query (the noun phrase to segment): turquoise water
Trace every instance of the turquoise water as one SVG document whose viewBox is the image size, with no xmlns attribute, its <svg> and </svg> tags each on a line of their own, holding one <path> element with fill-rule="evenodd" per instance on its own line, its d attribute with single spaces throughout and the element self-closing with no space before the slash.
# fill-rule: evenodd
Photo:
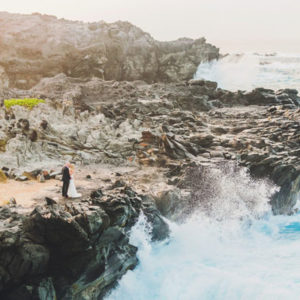
<svg viewBox="0 0 300 300">
<path fill-rule="evenodd" d="M 181 225 L 171 224 L 172 234 L 169 240 L 161 243 L 150 243 L 143 217 L 133 230 L 131 238 L 133 243 L 139 247 L 138 255 L 140 260 L 139 266 L 133 271 L 129 271 L 121 280 L 118 288 L 107 299 L 189 299 L 283 299 L 300 299 L 300 214 L 293 216 L 267 216 L 263 219 L 250 222 L 231 222 L 219 224 L 200 216 L 191 218 L 187 223 Z"/>
<path fill-rule="evenodd" d="M 168 240 L 157 243 L 150 243 L 150 236 L 151 228 L 142 214 L 137 224 L 133 228 L 131 233 L 130 242 L 138 247 L 138 257 L 140 262 L 135 270 L 127 272 L 120 281 L 118 287 L 106 298 L 110 300 L 153 300 L 157 299 L 168 300 L 205 300 L 220 299 L 225 300 L 246 299 L 285 299 L 300 299 L 300 214 L 289 216 L 273 216 L 269 204 L 270 195 L 277 189 L 262 181 L 253 181 L 245 170 L 225 175 L 221 170 L 212 171 L 211 175 L 217 178 L 218 192 L 211 201 L 209 213 L 200 208 L 195 208 L 194 214 L 183 223 L 177 224 L 170 221 L 171 235 Z"/>
</svg>

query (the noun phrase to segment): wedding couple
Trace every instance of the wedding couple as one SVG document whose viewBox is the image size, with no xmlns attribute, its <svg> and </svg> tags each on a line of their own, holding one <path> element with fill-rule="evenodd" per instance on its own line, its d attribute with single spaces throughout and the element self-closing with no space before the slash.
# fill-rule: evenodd
<svg viewBox="0 0 300 300">
<path fill-rule="evenodd" d="M 62 171 L 62 179 L 63 183 L 62 192 L 62 196 L 66 198 L 78 198 L 82 196 L 79 192 L 78 194 L 77 192 L 74 180 L 74 166 L 67 162 L 63 168 Z"/>
</svg>

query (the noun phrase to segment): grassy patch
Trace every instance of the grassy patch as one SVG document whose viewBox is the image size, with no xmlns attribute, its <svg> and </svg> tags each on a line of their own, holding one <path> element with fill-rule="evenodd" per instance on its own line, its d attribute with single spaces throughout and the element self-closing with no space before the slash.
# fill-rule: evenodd
<svg viewBox="0 0 300 300">
<path fill-rule="evenodd" d="M 40 103 L 45 103 L 45 100 L 41 99 L 31 98 L 26 98 L 22 99 L 8 99 L 4 100 L 4 106 L 8 109 L 9 109 L 13 106 L 23 106 L 29 109 L 33 109 L 32 108 Z"/>
</svg>

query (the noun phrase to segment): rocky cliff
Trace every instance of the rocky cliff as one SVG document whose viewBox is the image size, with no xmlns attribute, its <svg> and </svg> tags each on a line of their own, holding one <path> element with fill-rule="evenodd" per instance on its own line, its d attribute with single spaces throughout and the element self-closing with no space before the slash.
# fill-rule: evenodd
<svg viewBox="0 0 300 300">
<path fill-rule="evenodd" d="M 196 40 L 184 38 L 171 42 L 159 42 L 155 40 L 147 33 L 127 22 L 118 22 L 109 24 L 104 22 L 92 23 L 75 22 L 57 18 L 52 16 L 38 14 L 26 15 L 12 14 L 0 12 L 0 84 L 5 87 L 7 86 L 28 89 L 38 83 L 42 78 L 54 76 L 60 73 L 77 78 L 87 78 L 96 77 L 107 80 L 144 80 L 148 82 L 187 80 L 192 78 L 200 62 L 218 58 L 219 52 L 217 48 L 205 42 L 204 37 Z"/>
<path fill-rule="evenodd" d="M 136 193 L 129 187 L 123 185 L 119 182 L 106 191 L 98 190 L 94 191 L 90 197 L 73 202 L 69 201 L 64 204 L 58 204 L 51 199 L 46 199 L 47 204 L 38 206 L 31 212 L 14 205 L 8 206 L 0 209 L 0 220 L 1 224 L 0 235 L 0 298 L 10 300 L 23 299 L 100 299 L 129 269 L 133 269 L 138 262 L 136 254 L 137 248 L 129 244 L 129 231 L 142 213 L 152 226 L 152 234 L 153 240 L 165 239 L 168 235 L 169 231 L 168 227 L 162 219 L 151 198 Z"/>
<path fill-rule="evenodd" d="M 168 237 L 168 227 L 159 214 L 178 221 L 197 209 L 210 213 L 219 191 L 215 180 L 234 174 L 234 180 L 238 184 L 240 170 L 247 169 L 253 178 L 267 181 L 266 187 L 273 191 L 270 204 L 276 214 L 292 214 L 299 194 L 300 186 L 300 133 L 300 99 L 296 90 L 287 89 L 276 91 L 259 88 L 249 92 L 232 92 L 220 89 L 215 82 L 191 79 L 200 61 L 218 58 L 218 49 L 200 40 L 181 39 L 173 42 L 157 42 L 149 35 L 129 23 L 119 22 L 113 24 L 72 22 L 38 14 L 29 16 L 0 13 L 0 104 L 0 175 L 12 179 L 19 179 L 21 173 L 26 177 L 30 168 L 63 163 L 69 159 L 78 166 L 102 163 L 123 166 L 134 166 L 143 171 L 147 178 L 136 179 L 136 174 L 128 174 L 124 184 L 122 174 L 119 181 L 104 190 L 98 190 L 78 201 L 62 203 L 47 199 L 47 203 L 30 210 L 10 204 L 0 209 L 0 297 L 6 299 L 100 299 L 128 269 L 134 268 L 137 263 L 136 248 L 129 243 L 129 233 L 140 216 L 144 216 L 152 226 L 152 236 L 155 241 Z M 17 106 L 5 110 L 2 99 L 23 97 L 41 98 L 46 100 L 31 110 Z M 143 190 L 147 181 L 149 194 L 153 192 L 153 197 L 135 191 L 129 183 L 141 180 Z M 163 191 L 155 194 L 153 180 L 149 171 L 151 166 L 153 175 L 162 180 Z M 246 195 L 245 206 L 250 209 L 257 204 L 255 197 Z"/>
</svg>

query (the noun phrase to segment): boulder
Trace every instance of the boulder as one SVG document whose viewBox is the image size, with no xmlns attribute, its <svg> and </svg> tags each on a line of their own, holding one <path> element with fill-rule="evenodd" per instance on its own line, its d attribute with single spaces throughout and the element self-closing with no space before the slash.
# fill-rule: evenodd
<svg viewBox="0 0 300 300">
<path fill-rule="evenodd" d="M 38 176 L 42 173 L 42 169 L 35 169 L 31 171 L 27 171 L 23 172 L 23 174 L 21 175 L 25 176 L 30 179 L 34 180 L 38 178 Z"/>
<path fill-rule="evenodd" d="M 14 179 L 17 181 L 27 181 L 28 179 L 28 177 L 24 176 L 20 175 L 22 176 L 18 176 Z"/>
<path fill-rule="evenodd" d="M 101 189 L 99 189 L 94 191 L 93 191 L 90 196 L 92 197 L 90 198 L 101 198 L 103 195 L 103 193 Z"/>
<path fill-rule="evenodd" d="M 167 191 L 162 192 L 159 196 L 155 197 L 155 202 L 158 209 L 161 213 L 164 216 L 173 220 L 175 220 L 182 211 L 182 207 L 184 207 L 183 198 L 180 189 L 175 189 Z"/>
<path fill-rule="evenodd" d="M 196 134 L 190 137 L 190 142 L 194 143 L 195 144 L 203 147 L 207 147 L 211 145 L 214 139 L 214 136 L 210 134 L 206 133 L 201 133 L 203 134 Z"/>
<path fill-rule="evenodd" d="M 60 171 L 53 171 L 49 173 L 49 175 L 50 179 L 54 179 L 58 176 L 62 174 L 62 172 Z"/>
</svg>

